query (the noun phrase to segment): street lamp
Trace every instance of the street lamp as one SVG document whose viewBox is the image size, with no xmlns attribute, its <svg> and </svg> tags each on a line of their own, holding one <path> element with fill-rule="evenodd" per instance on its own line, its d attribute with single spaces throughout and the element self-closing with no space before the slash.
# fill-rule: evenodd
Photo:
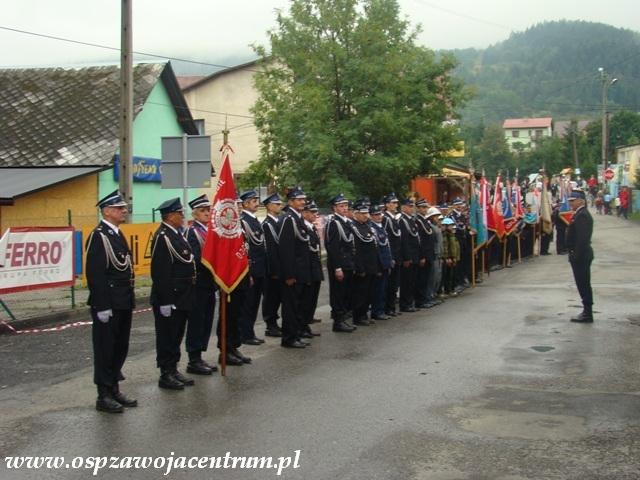
<svg viewBox="0 0 640 480">
<path fill-rule="evenodd" d="M 617 78 L 613 78 L 601 67 L 597 69 L 600 73 L 602 85 L 602 135 L 601 158 L 603 165 L 603 175 L 608 167 L 608 157 L 607 153 L 608 135 L 607 98 L 607 93 L 609 86 L 614 85 L 618 80 Z"/>
</svg>

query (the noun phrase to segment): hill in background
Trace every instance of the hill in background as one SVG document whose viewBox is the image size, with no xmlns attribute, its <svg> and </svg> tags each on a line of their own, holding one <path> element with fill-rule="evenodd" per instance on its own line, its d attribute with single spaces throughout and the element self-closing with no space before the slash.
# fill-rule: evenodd
<svg viewBox="0 0 640 480">
<path fill-rule="evenodd" d="M 474 49 L 452 50 L 460 63 L 457 73 L 476 94 L 462 112 L 463 123 L 496 123 L 505 118 L 551 116 L 555 119 L 592 118 L 601 114 L 602 84 L 598 68 L 602 67 L 619 81 L 609 89 L 610 112 L 624 109 L 640 111 L 640 35 L 636 32 L 598 23 L 579 21 L 559 21 L 538 24 L 522 32 L 512 34 L 507 40 L 482 50 Z"/>
</svg>

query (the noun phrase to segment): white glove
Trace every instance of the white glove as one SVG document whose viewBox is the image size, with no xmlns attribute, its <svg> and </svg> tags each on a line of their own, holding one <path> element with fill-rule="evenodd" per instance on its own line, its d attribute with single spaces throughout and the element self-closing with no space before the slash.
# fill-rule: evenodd
<svg viewBox="0 0 640 480">
<path fill-rule="evenodd" d="M 172 305 L 164 305 L 159 307 L 160 313 L 163 317 L 170 317 L 171 315 Z"/>
<path fill-rule="evenodd" d="M 109 319 L 113 314 L 111 309 L 107 309 L 109 310 L 105 310 L 97 312 L 97 316 L 100 322 L 104 323 L 108 323 Z"/>
</svg>

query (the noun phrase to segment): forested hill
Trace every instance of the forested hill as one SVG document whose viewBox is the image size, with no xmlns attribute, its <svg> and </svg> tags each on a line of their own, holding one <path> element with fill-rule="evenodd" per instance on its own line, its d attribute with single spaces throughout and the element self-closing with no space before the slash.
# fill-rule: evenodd
<svg viewBox="0 0 640 480">
<path fill-rule="evenodd" d="M 451 51 L 459 60 L 458 74 L 476 93 L 463 112 L 463 122 L 497 122 L 509 117 L 551 116 L 555 119 L 594 117 L 601 111 L 602 85 L 598 68 L 603 67 L 613 77 L 618 78 L 618 82 L 610 88 L 608 96 L 612 112 L 622 108 L 640 111 L 640 33 L 603 24 L 580 21 L 559 21 L 539 24 L 523 32 L 514 33 L 506 40 L 483 50 L 469 49 Z"/>
</svg>

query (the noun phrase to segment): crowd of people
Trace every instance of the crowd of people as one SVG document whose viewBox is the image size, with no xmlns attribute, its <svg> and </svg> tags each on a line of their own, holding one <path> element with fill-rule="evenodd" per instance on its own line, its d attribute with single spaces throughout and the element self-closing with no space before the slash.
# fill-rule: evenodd
<svg viewBox="0 0 640 480">
<path fill-rule="evenodd" d="M 248 273 L 241 277 L 226 302 L 225 353 L 218 354 L 216 362 L 235 367 L 251 364 L 253 360 L 240 350 L 243 344 L 259 346 L 265 342 L 258 331 L 258 315 L 261 310 L 265 336 L 278 337 L 283 348 L 306 349 L 319 334 L 313 327 L 321 284 L 327 276 L 333 333 L 353 334 L 356 330 L 393 317 L 435 307 L 458 295 L 473 283 L 482 281 L 482 272 L 510 266 L 513 260 L 532 256 L 537 244 L 541 255 L 547 254 L 552 234 L 540 226 L 540 190 L 532 184 L 530 194 L 518 201 L 525 210 L 502 236 L 494 232 L 478 246 L 468 200 L 462 194 L 450 203 L 434 206 L 416 195 L 400 198 L 392 192 L 376 202 L 365 196 L 352 202 L 341 193 L 330 199 L 331 213 L 320 220 L 318 206 L 299 186 L 288 189 L 284 201 L 276 192 L 261 200 L 254 189 L 238 195 L 238 213 L 248 259 Z M 186 228 L 185 209 L 178 197 L 167 201 L 158 206 L 162 221 L 152 240 L 151 267 L 151 302 L 155 319 L 156 363 L 160 371 L 159 388 L 182 391 L 196 382 L 178 369 L 183 341 L 188 359 L 185 372 L 194 375 L 212 375 L 219 367 L 203 358 L 212 335 L 218 297 L 215 276 L 201 261 L 213 207 L 205 194 L 188 202 L 193 219 Z M 127 356 L 134 298 L 134 279 L 130 249 L 119 227 L 125 220 L 128 206 L 117 190 L 97 203 L 103 218 L 86 241 L 86 275 L 90 293 L 88 302 L 93 320 L 94 380 L 98 390 L 96 409 L 116 414 L 138 403 L 120 392 L 123 365 Z M 556 216 L 558 254 L 572 252 L 564 240 L 567 223 Z M 262 221 L 256 216 L 261 202 L 266 214 Z M 218 346 L 221 350 L 221 323 L 217 325 Z"/>
</svg>

